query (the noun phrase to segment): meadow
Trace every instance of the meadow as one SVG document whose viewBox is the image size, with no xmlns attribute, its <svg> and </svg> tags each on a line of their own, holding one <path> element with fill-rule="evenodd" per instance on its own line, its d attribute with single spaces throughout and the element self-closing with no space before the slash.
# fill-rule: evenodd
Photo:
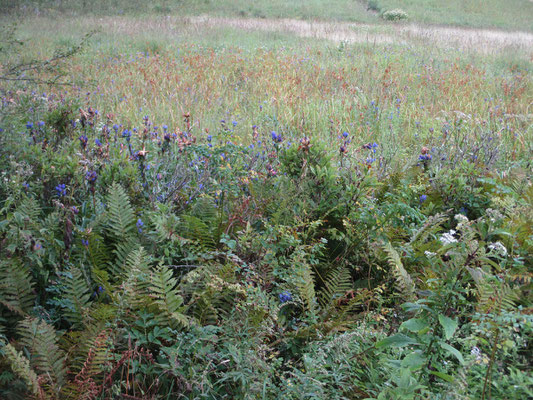
<svg viewBox="0 0 533 400">
<path fill-rule="evenodd" d="M 250 2 L 88 2 L 4 2 L 0 49 L 0 399 L 523 399 L 531 397 L 533 220 L 531 78 L 533 43 L 530 1 L 445 2 L 343 1 Z M 379 12 L 399 6 L 408 13 L 409 22 L 385 22 Z"/>
</svg>

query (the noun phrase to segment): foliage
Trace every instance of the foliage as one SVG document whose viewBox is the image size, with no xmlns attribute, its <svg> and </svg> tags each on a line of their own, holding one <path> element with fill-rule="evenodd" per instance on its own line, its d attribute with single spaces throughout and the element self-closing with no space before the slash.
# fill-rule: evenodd
<svg viewBox="0 0 533 400">
<path fill-rule="evenodd" d="M 341 70 L 266 51 L 244 58 L 240 52 L 200 52 L 188 47 L 176 62 L 163 48 L 160 55 L 102 58 L 98 65 L 103 93 L 84 94 L 75 90 L 13 94 L 24 110 L 6 101 L 0 141 L 0 397 L 45 399 L 162 398 L 316 399 L 531 398 L 531 382 L 532 197 L 528 121 L 510 115 L 525 114 L 530 86 L 523 72 L 503 74 L 490 83 L 482 70 L 461 65 L 425 67 L 425 83 L 409 87 L 417 75 L 400 67 L 402 57 L 386 64 L 368 63 L 366 81 L 348 97 L 341 97 L 356 81 Z M 140 114 L 139 108 L 168 92 L 167 84 L 180 89 L 180 107 L 190 106 L 192 111 L 169 108 Z M 467 87 L 475 117 L 443 111 Z M 438 97 L 424 111 L 410 97 L 421 91 Z M 497 105 L 477 98 L 483 90 L 500 95 Z M 101 77 L 117 68 L 117 87 Z M 235 103 L 201 103 L 237 95 Z M 267 91 L 276 98 L 269 104 L 258 97 Z M 241 127 L 245 118 L 255 119 L 257 126 Z M 235 117 L 239 105 L 249 116 Z M 348 66 L 346 50 L 337 59 Z M 124 102 L 125 90 L 136 94 Z"/>
</svg>

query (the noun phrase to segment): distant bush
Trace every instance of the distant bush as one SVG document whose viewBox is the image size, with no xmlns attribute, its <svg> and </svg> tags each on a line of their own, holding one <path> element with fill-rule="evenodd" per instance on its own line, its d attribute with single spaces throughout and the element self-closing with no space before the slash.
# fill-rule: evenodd
<svg viewBox="0 0 533 400">
<path fill-rule="evenodd" d="M 369 0 L 368 3 L 368 8 L 366 9 L 374 11 L 379 12 L 381 11 L 381 7 L 378 1 L 379 0 Z"/>
<path fill-rule="evenodd" d="M 382 18 L 388 21 L 397 21 L 404 20 L 408 19 L 408 14 L 404 11 L 401 9 L 395 9 L 386 11 L 382 14 Z"/>
</svg>

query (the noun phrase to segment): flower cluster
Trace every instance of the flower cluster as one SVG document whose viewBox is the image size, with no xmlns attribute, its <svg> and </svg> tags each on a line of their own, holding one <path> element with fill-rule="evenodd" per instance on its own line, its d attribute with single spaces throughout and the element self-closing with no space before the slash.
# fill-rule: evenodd
<svg viewBox="0 0 533 400">
<path fill-rule="evenodd" d="M 67 193 L 66 189 L 66 185 L 64 184 L 58 184 L 55 188 L 56 193 L 58 197 L 62 197 L 66 195 Z"/>
<path fill-rule="evenodd" d="M 292 296 L 290 292 L 289 291 L 285 291 L 279 294 L 279 300 L 282 304 L 287 302 L 292 301 Z"/>
</svg>

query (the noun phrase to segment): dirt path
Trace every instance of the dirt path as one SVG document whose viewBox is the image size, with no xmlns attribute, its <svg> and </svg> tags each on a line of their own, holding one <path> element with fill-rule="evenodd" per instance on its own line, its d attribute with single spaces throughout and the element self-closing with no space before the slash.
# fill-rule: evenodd
<svg viewBox="0 0 533 400">
<path fill-rule="evenodd" d="M 493 53 L 507 49 L 524 50 L 530 57 L 533 52 L 533 34 L 526 32 L 511 32 L 487 29 L 473 29 L 453 27 L 433 26 L 424 26 L 415 24 L 383 25 L 362 24 L 358 23 L 313 22 L 291 19 L 253 19 L 200 16 L 185 18 L 188 22 L 199 27 L 230 27 L 252 31 L 274 31 L 290 33 L 303 37 L 312 37 L 340 42 L 345 41 L 349 43 L 386 43 L 419 41 L 446 47 L 474 50 L 484 53 Z"/>
</svg>

